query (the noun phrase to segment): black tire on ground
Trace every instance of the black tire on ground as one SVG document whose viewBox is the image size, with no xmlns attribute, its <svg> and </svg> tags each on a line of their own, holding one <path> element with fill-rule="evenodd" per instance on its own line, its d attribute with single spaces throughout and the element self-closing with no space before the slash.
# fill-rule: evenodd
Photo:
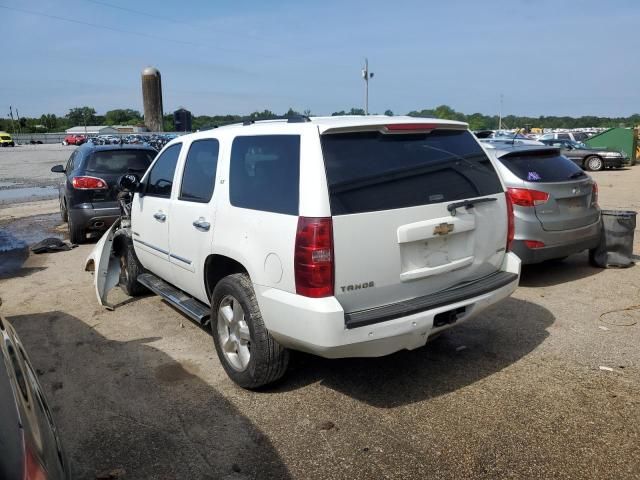
<svg viewBox="0 0 640 480">
<path fill-rule="evenodd" d="M 594 248 L 589 250 L 589 263 L 592 267 L 601 268 L 603 267 L 597 263 L 595 258 L 596 250 L 598 250 Z"/>
<path fill-rule="evenodd" d="M 138 276 L 145 271 L 138 260 L 132 245 L 128 244 L 120 254 L 120 275 L 119 284 L 122 289 L 128 296 L 135 297 L 145 294 L 147 290 L 144 286 L 137 281 Z"/>
<path fill-rule="evenodd" d="M 79 244 L 83 243 L 86 239 L 86 235 L 84 229 L 82 225 L 77 225 L 72 221 L 72 217 L 68 215 L 68 225 L 69 239 L 72 244 Z"/>
<path fill-rule="evenodd" d="M 60 207 L 62 222 L 68 222 L 68 213 L 66 207 L 66 202 L 64 201 L 62 201 L 60 205 Z"/>
<path fill-rule="evenodd" d="M 597 156 L 593 155 L 588 157 L 584 160 L 584 165 L 586 170 L 593 171 L 599 171 L 604 169 L 604 163 L 602 159 Z"/>
<path fill-rule="evenodd" d="M 215 347 L 220 361 L 228 376 L 239 386 L 248 389 L 255 389 L 277 381 L 283 376 L 286 371 L 289 360 L 289 351 L 278 344 L 265 327 L 250 279 L 247 274 L 233 274 L 222 279 L 216 286 L 212 294 L 211 309 L 211 325 Z M 243 319 L 249 331 L 249 340 L 247 345 L 250 351 L 249 362 L 243 370 L 233 366 L 223 350 L 219 325 L 219 312 L 222 301 L 230 298 L 239 303 L 244 314 Z"/>
</svg>

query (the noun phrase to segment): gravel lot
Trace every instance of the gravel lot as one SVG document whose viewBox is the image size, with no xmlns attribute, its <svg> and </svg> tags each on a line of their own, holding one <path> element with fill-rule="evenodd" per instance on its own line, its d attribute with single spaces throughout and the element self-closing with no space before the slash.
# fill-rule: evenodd
<svg viewBox="0 0 640 480">
<path fill-rule="evenodd" d="M 112 312 L 100 308 L 95 298 L 90 274 L 83 272 L 83 262 L 93 246 L 84 245 L 69 252 L 29 257 L 18 272 L 0 281 L 3 314 L 16 326 L 45 387 L 65 444 L 79 478 L 176 479 L 327 478 L 555 478 L 640 479 L 640 310 L 608 312 L 640 304 L 640 268 L 601 270 L 589 267 L 585 254 L 524 269 L 521 286 L 511 298 L 472 321 L 448 332 L 425 348 L 377 359 L 326 360 L 296 353 L 285 381 L 271 389 L 253 394 L 235 387 L 219 365 L 210 335 L 155 296 L 130 301 L 116 288 L 111 299 L 121 304 Z M 0 178 L 48 184 L 50 166 L 68 157 L 71 149 L 47 145 L 0 152 Z M 595 173 L 603 206 L 640 210 L 640 166 L 625 170 Z M 51 201 L 17 205 L 0 205 L 0 228 L 52 210 Z"/>
</svg>

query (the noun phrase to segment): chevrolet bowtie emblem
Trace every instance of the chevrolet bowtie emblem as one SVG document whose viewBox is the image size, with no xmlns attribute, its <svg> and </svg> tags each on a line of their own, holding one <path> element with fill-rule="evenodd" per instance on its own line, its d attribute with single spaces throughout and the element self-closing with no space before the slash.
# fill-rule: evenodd
<svg viewBox="0 0 640 480">
<path fill-rule="evenodd" d="M 454 224 L 446 223 L 442 223 L 434 227 L 434 235 L 446 235 L 453 231 L 454 229 Z"/>
</svg>

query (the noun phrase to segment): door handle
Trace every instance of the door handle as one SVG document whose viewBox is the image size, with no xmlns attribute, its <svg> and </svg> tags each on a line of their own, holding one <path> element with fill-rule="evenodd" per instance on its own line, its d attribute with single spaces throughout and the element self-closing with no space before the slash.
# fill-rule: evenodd
<svg viewBox="0 0 640 480">
<path fill-rule="evenodd" d="M 202 218 L 198 219 L 193 222 L 193 226 L 197 229 L 201 231 L 208 231 L 210 228 L 210 223 L 206 221 Z"/>
<path fill-rule="evenodd" d="M 160 212 L 153 214 L 153 217 L 157 220 L 161 222 L 164 222 L 166 219 L 166 214 Z"/>
</svg>

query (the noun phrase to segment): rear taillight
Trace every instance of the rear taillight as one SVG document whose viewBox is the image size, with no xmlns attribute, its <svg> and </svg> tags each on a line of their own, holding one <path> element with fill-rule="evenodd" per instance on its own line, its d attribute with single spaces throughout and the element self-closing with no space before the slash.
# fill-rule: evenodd
<svg viewBox="0 0 640 480">
<path fill-rule="evenodd" d="M 107 185 L 105 181 L 99 178 L 87 176 L 81 176 L 77 177 L 72 177 L 72 184 L 73 188 L 82 190 L 97 189 L 107 189 Z"/>
<path fill-rule="evenodd" d="M 31 449 L 25 442 L 24 474 L 23 479 L 26 480 L 47 480 L 47 476 L 44 469 Z"/>
<path fill-rule="evenodd" d="M 296 289 L 297 294 L 314 298 L 326 297 L 334 295 L 334 277 L 332 218 L 319 218 L 299 217 L 296 236 L 294 258 L 294 266 Z"/>
<path fill-rule="evenodd" d="M 592 197 L 591 202 L 592 206 L 598 206 L 598 200 L 599 190 L 598 186 L 596 182 L 595 181 L 592 185 Z"/>
<path fill-rule="evenodd" d="M 549 198 L 549 193 L 529 189 L 513 188 L 508 188 L 508 195 L 511 199 L 514 206 L 515 205 L 526 207 L 531 207 L 543 204 L 547 202 Z"/>
<path fill-rule="evenodd" d="M 515 221 L 513 208 L 513 204 L 511 198 L 509 194 L 505 194 L 507 210 L 507 217 L 508 222 L 507 235 L 506 250 L 507 252 L 511 250 L 511 246 L 515 236 Z"/>
</svg>

